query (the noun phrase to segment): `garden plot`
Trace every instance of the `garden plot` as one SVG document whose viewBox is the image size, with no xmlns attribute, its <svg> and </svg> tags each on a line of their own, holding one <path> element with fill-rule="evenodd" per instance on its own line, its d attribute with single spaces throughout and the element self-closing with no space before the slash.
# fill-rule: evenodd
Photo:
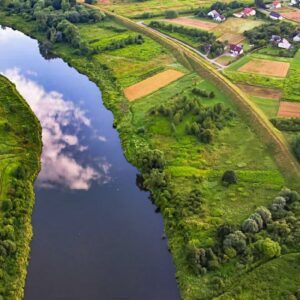
<svg viewBox="0 0 300 300">
<path fill-rule="evenodd" d="M 273 61 L 269 60 L 257 59 L 253 59 L 238 69 L 238 71 L 246 73 L 252 73 L 262 75 L 278 77 L 286 77 L 290 66 L 290 64 L 286 62 Z"/>
<path fill-rule="evenodd" d="M 180 17 L 172 20 L 168 20 L 168 22 L 177 24 L 187 26 L 193 27 L 208 31 L 213 29 L 217 27 L 218 25 L 218 24 L 210 22 L 200 20 L 193 18 L 184 17 Z"/>
<path fill-rule="evenodd" d="M 255 86 L 251 85 L 243 84 L 238 84 L 239 88 L 251 96 L 275 100 L 279 100 L 282 96 L 282 91 L 277 89 L 268 88 Z"/>
<path fill-rule="evenodd" d="M 184 75 L 185 74 L 181 72 L 176 70 L 167 70 L 165 71 L 160 73 L 146 79 L 138 83 L 126 88 L 125 89 L 124 91 L 125 95 L 129 101 L 133 101 L 137 99 L 152 93 L 153 92 L 163 87 L 176 80 Z"/>
<path fill-rule="evenodd" d="M 281 13 L 282 16 L 287 19 L 292 21 L 300 23 L 300 11 L 299 9 L 295 9 L 295 10 L 287 12 L 285 12 Z"/>
<path fill-rule="evenodd" d="M 280 102 L 280 104 L 278 112 L 278 116 L 283 117 L 289 117 L 300 118 L 300 103 L 298 102 Z"/>
</svg>

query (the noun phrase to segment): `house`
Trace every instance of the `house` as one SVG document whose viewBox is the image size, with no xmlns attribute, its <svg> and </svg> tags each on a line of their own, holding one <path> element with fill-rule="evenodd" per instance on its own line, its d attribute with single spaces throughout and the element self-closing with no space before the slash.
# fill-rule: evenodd
<svg viewBox="0 0 300 300">
<path fill-rule="evenodd" d="M 279 13 L 275 12 L 271 12 L 269 15 L 270 18 L 274 20 L 282 20 L 283 18 Z"/>
<path fill-rule="evenodd" d="M 246 17 L 252 16 L 256 15 L 256 11 L 252 8 L 250 8 L 246 7 L 248 8 L 244 8 L 243 12 L 243 16 Z"/>
<path fill-rule="evenodd" d="M 297 5 L 299 1 L 297 0 L 291 0 L 288 5 L 291 6 Z"/>
<path fill-rule="evenodd" d="M 282 40 L 281 36 L 277 35 L 272 35 L 271 40 L 270 38 L 270 42 L 274 43 L 274 44 L 278 45 L 278 43 L 282 41 Z"/>
<path fill-rule="evenodd" d="M 284 38 L 278 43 L 278 47 L 283 49 L 287 49 L 289 50 L 292 46 L 289 42 L 289 41 Z"/>
<path fill-rule="evenodd" d="M 222 22 L 226 20 L 226 19 L 223 15 L 219 14 L 216 10 L 214 10 L 210 12 L 209 11 L 208 16 L 212 17 L 215 21 L 220 22 Z"/>
<path fill-rule="evenodd" d="M 293 41 L 296 42 L 300 42 L 300 31 L 296 32 L 296 33 L 294 37 L 293 36 Z"/>
<path fill-rule="evenodd" d="M 243 47 L 242 45 L 230 44 L 229 49 L 231 54 L 233 54 L 233 56 L 237 56 L 242 54 L 243 52 Z"/>
<path fill-rule="evenodd" d="M 274 1 L 271 6 L 272 9 L 276 9 L 281 8 L 281 3 L 278 1 Z"/>
</svg>

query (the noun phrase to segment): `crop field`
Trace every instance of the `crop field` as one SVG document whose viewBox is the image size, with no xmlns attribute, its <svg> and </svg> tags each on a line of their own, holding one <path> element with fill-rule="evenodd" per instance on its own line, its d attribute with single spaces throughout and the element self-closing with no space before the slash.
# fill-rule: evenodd
<svg viewBox="0 0 300 300">
<path fill-rule="evenodd" d="M 238 71 L 248 73 L 254 73 L 258 74 L 263 75 L 278 77 L 286 77 L 290 66 L 290 64 L 286 62 L 282 62 L 258 59 L 255 59 L 251 60 L 240 68 L 239 67 Z"/>
<path fill-rule="evenodd" d="M 124 90 L 125 95 L 129 101 L 133 101 L 137 99 L 147 95 L 163 87 L 176 80 L 184 75 L 183 73 L 175 70 L 167 70 L 163 72 L 155 75 L 144 80 L 136 84 L 126 88 Z"/>
<path fill-rule="evenodd" d="M 209 31 L 217 27 L 218 25 L 218 24 L 211 22 L 200 20 L 195 18 L 181 17 L 179 18 L 173 19 L 167 21 L 169 22 L 181 25 L 194 27 L 200 29 Z"/>
<path fill-rule="evenodd" d="M 249 30 L 250 30 L 265 23 L 265 21 L 261 20 L 257 20 L 246 18 L 248 19 L 238 18 L 234 18 L 230 17 L 224 22 L 220 24 L 215 28 L 214 33 L 223 40 L 222 36 L 228 34 L 228 33 L 237 35 L 239 34 L 243 34 L 244 31 Z"/>
<path fill-rule="evenodd" d="M 226 42 L 226 41 L 230 44 L 237 44 L 241 42 L 245 39 L 243 35 L 243 34 L 236 33 L 232 33 L 228 32 L 224 34 L 219 38 L 218 37 L 218 41 L 222 42 Z"/>
<path fill-rule="evenodd" d="M 298 9 L 294 9 L 293 11 L 285 12 L 281 13 L 282 16 L 287 19 L 295 22 L 300 23 L 300 10 Z"/>
<path fill-rule="evenodd" d="M 239 89 L 240 88 L 249 95 L 263 98 L 279 100 L 282 96 L 282 91 L 277 89 L 268 88 L 255 86 L 244 84 L 238 84 Z"/>
<path fill-rule="evenodd" d="M 211 5 L 215 1 L 211 0 L 167 0 L 169 1 L 161 0 L 152 0 L 141 2 L 134 1 L 130 0 L 98 0 L 97 5 L 116 12 L 117 13 L 122 15 L 131 17 L 136 16 L 140 16 L 144 12 L 150 12 L 154 14 L 162 15 L 166 10 L 173 9 L 179 11 L 185 11 L 193 9 L 200 7 L 206 7 Z M 224 1 L 226 2 L 230 2 L 229 0 Z M 249 3 L 251 1 L 244 1 Z"/>
<path fill-rule="evenodd" d="M 278 116 L 283 117 L 293 117 L 300 118 L 300 103 L 294 102 L 281 101 L 280 104 L 278 112 Z"/>
</svg>

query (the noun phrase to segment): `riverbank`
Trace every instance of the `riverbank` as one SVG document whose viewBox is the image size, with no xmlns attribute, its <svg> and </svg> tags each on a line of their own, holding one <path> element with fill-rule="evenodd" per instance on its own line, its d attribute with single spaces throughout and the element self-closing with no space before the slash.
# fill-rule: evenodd
<svg viewBox="0 0 300 300">
<path fill-rule="evenodd" d="M 144 177 L 144 185 L 152 191 L 153 197 L 164 218 L 166 231 L 169 238 L 169 244 L 177 269 L 177 279 L 184 299 L 208 299 L 228 291 L 235 281 L 248 270 L 251 260 L 241 264 L 241 256 L 219 257 L 216 233 L 221 225 L 228 224 L 239 229 L 241 224 L 260 205 L 269 206 L 282 187 L 289 184 L 279 171 L 269 151 L 244 121 L 231 99 L 224 95 L 213 82 L 192 72 L 178 63 L 174 57 L 158 44 L 145 36 L 145 42 L 140 45 L 131 45 L 122 49 L 106 50 L 88 57 L 77 54 L 68 44 L 55 44 L 51 51 L 64 59 L 81 72 L 88 75 L 102 90 L 104 103 L 114 114 L 115 120 L 114 124 L 120 133 L 125 154 L 128 160 L 142 170 Z M 219 110 L 228 113 L 217 129 L 212 125 L 213 143 L 199 142 L 198 138 L 186 132 L 186 126 L 196 117 L 190 112 L 186 112 L 180 103 L 185 99 L 195 99 L 194 103 L 201 103 L 200 110 L 205 106 L 205 111 Z M 127 102 L 123 94 L 123 88 L 136 83 L 156 73 L 169 68 L 180 69 L 185 75 L 181 79 L 132 103 Z M 121 33 L 116 33 L 116 28 L 120 28 L 131 34 L 135 33 L 108 19 L 104 24 L 78 25 L 82 40 L 91 45 L 99 43 L 101 47 L 105 47 L 106 37 L 120 38 Z M 24 22 L 19 16 L 6 17 L 2 16 L 6 24 L 12 26 L 43 41 L 45 37 L 36 31 L 34 23 Z M 195 264 L 193 254 L 189 252 L 201 249 L 207 250 L 208 264 L 203 268 Z M 235 170 L 239 183 L 225 187 L 222 183 L 221 178 L 224 172 L 231 169 Z M 169 113 L 164 112 L 166 108 L 184 111 L 175 118 L 168 118 Z M 209 99 L 203 95 L 203 90 L 212 93 L 213 97 Z M 277 288 L 268 283 L 269 288 Z M 220 108 L 220 102 L 226 109 Z M 165 108 L 161 108 L 160 104 L 165 104 Z"/>
<path fill-rule="evenodd" d="M 39 172 L 40 168 L 40 158 L 42 146 L 41 139 L 41 130 L 39 122 L 26 102 L 20 95 L 13 84 L 9 82 L 6 78 L 0 75 L 0 128 L 2 140 L 0 144 L 1 157 L 0 168 L 1 175 L 0 198 L 1 207 L 0 212 L 0 225 L 1 229 L 0 252 L 0 259 L 1 263 L 0 272 L 0 299 L 22 299 L 24 286 L 26 277 L 29 252 L 29 246 L 32 236 L 31 216 L 34 203 L 34 198 L 33 183 Z"/>
</svg>

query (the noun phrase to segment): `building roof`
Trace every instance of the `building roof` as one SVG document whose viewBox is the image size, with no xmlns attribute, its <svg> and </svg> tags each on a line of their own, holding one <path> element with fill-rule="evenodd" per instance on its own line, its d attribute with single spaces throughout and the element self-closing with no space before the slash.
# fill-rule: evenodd
<svg viewBox="0 0 300 300">
<path fill-rule="evenodd" d="M 240 45 L 232 44 L 230 44 L 230 51 L 232 51 L 240 53 L 243 49 L 244 48 Z"/>
<path fill-rule="evenodd" d="M 271 12 L 270 15 L 271 16 L 277 18 L 279 18 L 281 15 L 279 13 L 275 12 Z"/>
<path fill-rule="evenodd" d="M 280 2 L 279 1 L 275 1 L 271 4 L 274 6 L 280 5 Z"/>
<path fill-rule="evenodd" d="M 246 9 L 245 7 L 243 12 L 246 14 L 249 14 L 253 11 L 255 10 L 252 8 L 247 7 Z"/>
</svg>

